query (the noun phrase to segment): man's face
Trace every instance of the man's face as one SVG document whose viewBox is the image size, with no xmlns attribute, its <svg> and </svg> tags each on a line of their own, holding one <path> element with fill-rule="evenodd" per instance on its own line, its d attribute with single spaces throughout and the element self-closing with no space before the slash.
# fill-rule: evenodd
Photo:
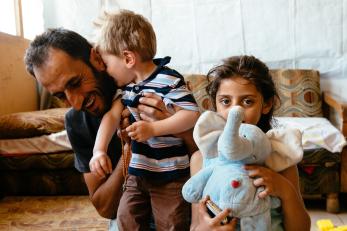
<svg viewBox="0 0 347 231">
<path fill-rule="evenodd" d="M 38 81 L 53 95 L 67 102 L 76 110 L 81 110 L 86 111 L 95 116 L 100 116 L 108 109 L 109 99 L 105 95 L 106 89 L 104 89 L 105 84 L 102 83 L 103 78 L 103 74 L 85 63 L 81 60 L 73 58 L 63 51 L 55 48 L 50 48 L 48 58 L 42 66 L 38 67 L 34 67 L 34 74 Z"/>
</svg>

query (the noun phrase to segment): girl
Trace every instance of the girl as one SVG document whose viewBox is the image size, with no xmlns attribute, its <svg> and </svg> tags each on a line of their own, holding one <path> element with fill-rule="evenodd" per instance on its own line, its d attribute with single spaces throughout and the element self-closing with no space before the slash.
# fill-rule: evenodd
<svg viewBox="0 0 347 231">
<path fill-rule="evenodd" d="M 218 112 L 222 117 L 226 119 L 230 108 L 236 105 L 243 107 L 245 111 L 245 115 L 244 122 L 257 125 L 266 133 L 271 127 L 271 121 L 274 108 L 275 99 L 277 96 L 274 84 L 270 75 L 268 67 L 264 63 L 252 56 L 235 56 L 224 60 L 222 65 L 215 67 L 208 73 L 208 77 L 211 81 L 207 88 L 214 110 Z M 254 183 L 255 186 L 264 186 L 265 190 L 258 197 L 275 196 L 281 199 L 281 207 L 280 211 L 272 210 L 272 230 L 310 230 L 310 219 L 303 202 L 299 189 L 297 166 L 292 166 L 279 173 L 273 171 L 265 167 L 257 166 L 246 166 L 250 177 L 255 178 Z M 225 210 L 212 219 L 207 212 L 206 205 L 207 197 L 196 205 L 192 204 L 192 219 L 191 230 L 236 230 L 237 219 L 233 218 L 229 224 L 222 226 L 221 221 L 227 216 L 230 211 Z M 204 163 L 200 151 L 196 151 L 191 158 L 191 175 L 193 175 L 201 169 Z"/>
</svg>

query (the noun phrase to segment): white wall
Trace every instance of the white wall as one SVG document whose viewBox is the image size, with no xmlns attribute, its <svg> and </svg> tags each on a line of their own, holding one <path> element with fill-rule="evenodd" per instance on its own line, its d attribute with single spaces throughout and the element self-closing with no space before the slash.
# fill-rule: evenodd
<svg viewBox="0 0 347 231">
<path fill-rule="evenodd" d="M 158 45 L 157 57 L 168 55 L 172 57 L 171 67 L 175 68 L 182 73 L 205 73 L 213 66 L 219 63 L 221 59 L 232 55 L 247 54 L 252 54 L 263 60 L 272 68 L 293 68 L 318 69 L 321 73 L 321 79 L 322 89 L 332 91 L 347 101 L 347 73 L 347 0 L 98 0 L 51 0 L 45 1 L 45 9 L 46 27 L 53 27 L 62 26 L 77 31 L 89 39 L 93 39 L 93 29 L 91 21 L 96 17 L 102 8 L 110 9 L 126 8 L 142 14 L 148 18 L 152 23 L 157 35 Z"/>
</svg>

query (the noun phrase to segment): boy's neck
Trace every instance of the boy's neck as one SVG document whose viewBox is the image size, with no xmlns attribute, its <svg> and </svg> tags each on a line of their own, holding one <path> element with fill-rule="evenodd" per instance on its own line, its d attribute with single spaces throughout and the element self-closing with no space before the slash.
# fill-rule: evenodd
<svg viewBox="0 0 347 231">
<path fill-rule="evenodd" d="M 146 79 L 154 72 L 157 67 L 153 62 L 151 59 L 150 61 L 142 62 L 137 63 L 134 71 L 135 75 L 134 82 L 136 84 L 140 82 L 145 80 Z"/>
</svg>

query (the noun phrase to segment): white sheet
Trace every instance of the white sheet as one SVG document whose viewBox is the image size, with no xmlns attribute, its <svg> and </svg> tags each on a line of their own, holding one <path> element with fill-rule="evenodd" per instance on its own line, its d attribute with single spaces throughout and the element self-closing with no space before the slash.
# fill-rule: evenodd
<svg viewBox="0 0 347 231">
<path fill-rule="evenodd" d="M 68 151 L 72 150 L 71 145 L 68 139 L 67 135 L 66 130 L 57 133 L 53 133 L 53 134 L 30 138 L 16 139 L 6 139 L 0 140 L 0 154 L 7 155 L 30 154 L 35 154 L 54 153 L 59 152 Z"/>
<path fill-rule="evenodd" d="M 302 133 L 302 140 L 303 148 L 305 149 L 324 148 L 331 152 L 341 152 L 343 147 L 347 144 L 345 138 L 342 133 L 331 124 L 327 119 L 318 117 L 282 117 L 276 117 L 277 122 L 279 127 L 298 128 Z"/>
</svg>

